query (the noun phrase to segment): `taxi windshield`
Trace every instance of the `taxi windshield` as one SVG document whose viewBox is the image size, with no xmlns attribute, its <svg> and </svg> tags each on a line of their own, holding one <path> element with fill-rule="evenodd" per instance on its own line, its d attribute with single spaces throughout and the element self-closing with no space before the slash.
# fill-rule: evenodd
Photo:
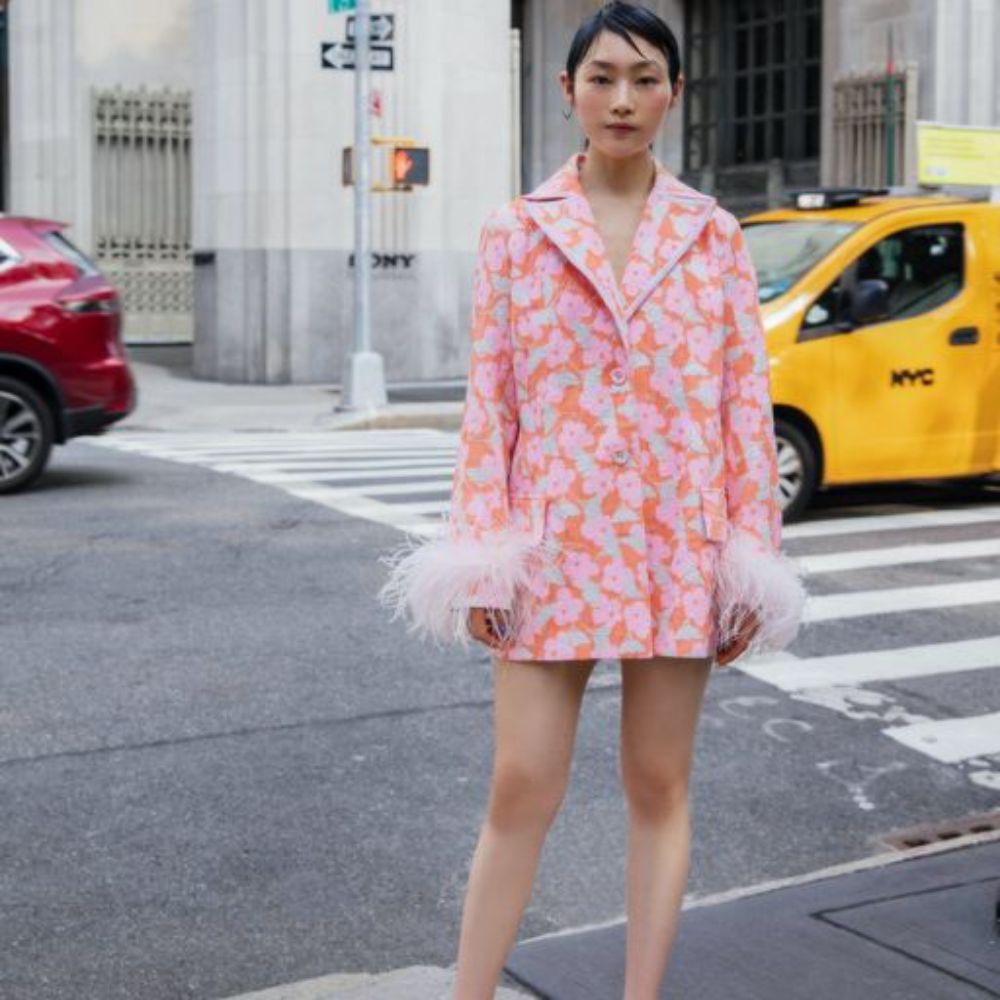
<svg viewBox="0 0 1000 1000">
<path fill-rule="evenodd" d="M 856 224 L 837 221 L 810 219 L 809 220 L 748 223 L 743 227 L 748 248 L 758 275 L 759 302 L 765 303 L 783 294 L 834 247 L 856 228 Z"/>
</svg>

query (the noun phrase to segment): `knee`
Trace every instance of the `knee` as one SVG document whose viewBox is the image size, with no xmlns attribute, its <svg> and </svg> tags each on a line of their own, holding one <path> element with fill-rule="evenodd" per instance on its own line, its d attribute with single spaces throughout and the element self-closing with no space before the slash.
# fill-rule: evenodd
<svg viewBox="0 0 1000 1000">
<path fill-rule="evenodd" d="M 497 764 L 494 771 L 488 809 L 488 820 L 494 828 L 510 830 L 534 826 L 548 827 L 555 818 L 565 793 L 568 776 L 561 770 L 541 764 L 512 760 Z"/>
<path fill-rule="evenodd" d="M 651 821 L 665 820 L 687 812 L 688 806 L 689 778 L 687 769 L 660 762 L 633 763 L 623 767 L 622 782 L 630 811 L 633 815 Z"/>
</svg>

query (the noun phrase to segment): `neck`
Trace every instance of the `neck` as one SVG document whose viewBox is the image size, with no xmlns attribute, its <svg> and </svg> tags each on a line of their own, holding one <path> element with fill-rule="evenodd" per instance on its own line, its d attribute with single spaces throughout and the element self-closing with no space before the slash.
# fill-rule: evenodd
<svg viewBox="0 0 1000 1000">
<path fill-rule="evenodd" d="M 648 149 L 628 157 L 609 157 L 591 145 L 583 154 L 583 160 L 579 167 L 580 182 L 587 194 L 597 193 L 626 198 L 631 197 L 644 198 L 650 191 L 655 181 L 656 164 L 652 153 Z"/>
</svg>

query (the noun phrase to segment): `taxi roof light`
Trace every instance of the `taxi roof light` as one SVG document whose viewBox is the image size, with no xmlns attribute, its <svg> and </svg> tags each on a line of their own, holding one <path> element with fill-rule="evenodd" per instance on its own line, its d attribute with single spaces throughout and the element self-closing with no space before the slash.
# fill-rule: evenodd
<svg viewBox="0 0 1000 1000">
<path fill-rule="evenodd" d="M 889 188 L 822 188 L 790 192 L 795 207 L 800 210 L 815 210 L 856 205 L 865 197 L 879 196 L 889 194 Z"/>
</svg>

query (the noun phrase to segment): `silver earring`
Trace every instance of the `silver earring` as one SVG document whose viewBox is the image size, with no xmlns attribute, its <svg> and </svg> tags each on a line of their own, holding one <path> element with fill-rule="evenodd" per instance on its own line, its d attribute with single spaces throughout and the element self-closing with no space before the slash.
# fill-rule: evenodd
<svg viewBox="0 0 1000 1000">
<path fill-rule="evenodd" d="M 572 117 L 572 108 L 565 108 L 563 111 L 563 115 L 564 119 L 568 119 Z"/>
</svg>

